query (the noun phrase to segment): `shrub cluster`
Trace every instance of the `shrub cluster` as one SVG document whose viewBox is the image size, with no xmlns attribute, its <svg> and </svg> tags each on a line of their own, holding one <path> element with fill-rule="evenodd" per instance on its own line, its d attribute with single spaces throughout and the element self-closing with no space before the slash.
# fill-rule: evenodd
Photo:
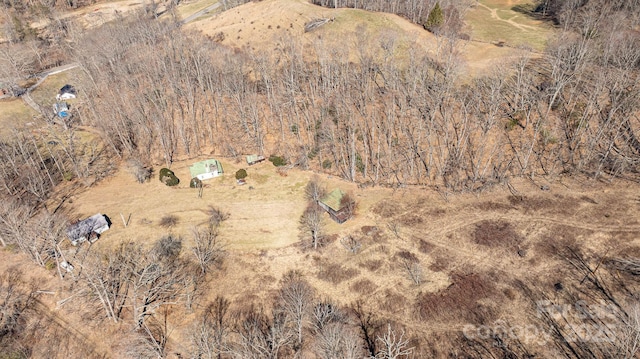
<svg viewBox="0 0 640 359">
<path fill-rule="evenodd" d="M 271 155 L 268 160 L 273 163 L 274 166 L 278 167 L 285 166 L 286 164 L 286 160 L 282 157 L 274 155 Z"/>
<path fill-rule="evenodd" d="M 201 188 L 202 186 L 202 181 L 196 177 L 195 177 L 190 180 L 190 188 Z"/>
<path fill-rule="evenodd" d="M 246 170 L 244 169 L 239 169 L 235 174 L 235 178 L 238 180 L 246 178 L 248 175 Z"/>
<path fill-rule="evenodd" d="M 134 175 L 138 183 L 144 183 L 149 180 L 152 174 L 153 170 L 151 167 L 145 165 L 141 160 L 137 159 L 131 159 L 128 161 L 129 167 L 129 172 Z"/>
<path fill-rule="evenodd" d="M 176 186 L 180 182 L 178 177 L 177 176 L 176 177 L 174 172 L 169 169 L 165 168 L 162 168 L 159 172 L 159 178 L 161 182 L 168 186 Z"/>
</svg>

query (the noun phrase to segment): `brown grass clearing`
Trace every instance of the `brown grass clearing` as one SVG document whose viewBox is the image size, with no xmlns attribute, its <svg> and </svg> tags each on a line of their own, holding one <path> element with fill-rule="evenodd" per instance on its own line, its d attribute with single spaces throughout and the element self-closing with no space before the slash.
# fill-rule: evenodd
<svg viewBox="0 0 640 359">
<path fill-rule="evenodd" d="M 77 10 L 69 11 L 59 15 L 58 19 L 62 19 L 71 18 L 77 20 L 82 27 L 87 28 L 93 28 L 115 19 L 119 16 L 133 10 L 141 9 L 145 2 L 142 0 L 123 0 L 119 1 L 103 1 Z M 31 26 L 37 29 L 40 29 L 45 27 L 49 20 L 50 19 L 42 19 L 32 23 Z"/>
<path fill-rule="evenodd" d="M 527 46 L 539 51 L 543 50 L 547 40 L 551 35 L 553 30 L 551 25 L 517 10 L 531 7 L 533 2 L 529 0 L 518 0 L 514 1 L 502 0 L 481 0 L 465 14 L 465 20 L 470 29 L 471 39 L 494 44 L 500 42 L 513 47 Z"/>
<path fill-rule="evenodd" d="M 239 306 L 270 302 L 284 274 L 290 270 L 300 271 L 321 297 L 334 299 L 339 305 L 348 305 L 362 298 L 383 317 L 407 326 L 408 330 L 425 335 L 436 332 L 458 333 L 462 324 L 491 322 L 502 317 L 516 323 L 528 323 L 527 299 L 514 283 L 519 282 L 554 292 L 555 283 L 570 287 L 573 279 L 563 277 L 568 264 L 557 255 L 558 249 L 581 246 L 593 266 L 606 253 L 622 253 L 630 247 L 640 247 L 637 238 L 640 228 L 633 223 L 638 213 L 636 188 L 625 183 L 615 183 L 605 187 L 597 183 L 565 181 L 567 186 L 552 186 L 551 191 L 543 192 L 529 181 L 513 182 L 525 198 L 524 202 L 511 204 L 509 191 L 501 186 L 477 195 L 465 194 L 449 196 L 447 202 L 436 192 L 423 188 L 388 189 L 375 187 L 363 189 L 334 177 L 321 176 L 321 181 L 331 188 L 340 187 L 353 192 L 360 205 L 357 217 L 340 226 L 327 218 L 327 234 L 339 238 L 352 234 L 362 240 L 362 249 L 356 254 L 351 253 L 337 240 L 316 251 L 303 251 L 298 245 L 298 220 L 306 204 L 302 191 L 313 173 L 293 169 L 281 177 L 269 162 L 247 167 L 230 159 L 221 159 L 226 175 L 207 182 L 203 198 L 198 200 L 196 191 L 188 188 L 188 165 L 198 159 L 175 162 L 172 168 L 182 181 L 178 188 L 168 188 L 158 181 L 156 172 L 149 183 L 139 184 L 124 170 L 84 192 L 74 195 L 64 210 L 76 217 L 102 212 L 110 216 L 115 224 L 95 245 L 107 248 L 127 239 L 149 244 L 168 232 L 183 236 L 186 250 L 189 244 L 188 228 L 208 221 L 207 209 L 214 205 L 230 215 L 221 225 L 220 235 L 228 244 L 229 253 L 221 269 L 212 274 L 210 287 L 203 294 L 203 302 L 222 294 Z M 528 249 L 523 259 L 512 251 L 510 255 L 501 255 L 495 247 L 474 243 L 474 233 L 482 237 L 485 228 L 503 235 L 513 231 L 522 237 L 520 244 Z M 423 285 L 414 285 L 392 257 L 400 251 L 410 251 L 420 261 L 424 276 Z M 238 168 L 247 168 L 247 186 L 236 186 L 233 175 Z M 167 214 L 179 217 L 179 222 L 169 230 L 157 224 Z M 388 229 L 388 223 L 418 216 L 421 221 L 406 221 L 399 225 L 398 237 Z M 131 223 L 126 229 L 118 217 L 132 213 Z M 181 322 L 188 323 L 194 314 L 188 314 Z M 603 211 L 611 212 L 610 217 L 603 217 Z M 567 210 L 570 202 L 578 202 Z"/>
<path fill-rule="evenodd" d="M 356 269 L 344 267 L 339 264 L 333 263 L 327 264 L 319 264 L 320 269 L 317 275 L 318 278 L 333 284 L 333 285 L 337 285 L 340 283 L 353 278 L 361 272 Z"/>
<path fill-rule="evenodd" d="M 20 99 L 4 99 L 0 101 L 0 138 L 4 139 L 10 137 L 12 134 L 13 129 L 30 128 L 34 128 L 44 125 L 42 121 L 38 119 L 39 114 Z"/>
<path fill-rule="evenodd" d="M 481 324 L 493 321 L 495 317 L 495 311 L 491 308 L 480 303 L 481 300 L 490 299 L 497 307 L 500 303 L 499 296 L 496 291 L 496 287 L 491 279 L 482 274 L 472 273 L 467 274 L 459 273 L 452 274 L 452 284 L 444 290 L 439 293 L 426 293 L 418 296 L 416 303 L 416 308 L 421 318 L 445 322 L 452 324 L 456 322 L 468 322 Z"/>
</svg>

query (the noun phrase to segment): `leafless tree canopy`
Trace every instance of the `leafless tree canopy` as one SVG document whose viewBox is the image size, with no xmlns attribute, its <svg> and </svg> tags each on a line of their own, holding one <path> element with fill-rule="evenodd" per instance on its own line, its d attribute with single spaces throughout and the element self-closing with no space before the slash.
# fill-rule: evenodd
<svg viewBox="0 0 640 359">
<path fill-rule="evenodd" d="M 314 202 L 318 202 L 326 195 L 327 191 L 325 187 L 321 184 L 319 178 L 315 175 L 307 184 L 305 188 L 305 197 L 310 201 Z"/>
<path fill-rule="evenodd" d="M 304 57 L 296 39 L 285 39 L 279 51 L 267 54 L 248 52 L 237 53 L 177 28 L 173 23 L 142 18 L 107 25 L 80 38 L 76 57 L 90 78 L 83 86 L 88 104 L 81 113 L 82 122 L 102 130 L 104 141 L 116 152 L 172 163 L 177 154 L 199 154 L 206 148 L 227 156 L 275 149 L 301 166 L 327 170 L 349 180 L 382 184 L 433 184 L 449 190 L 477 190 L 514 176 L 551 175 L 577 171 L 594 177 L 634 175 L 638 172 L 637 118 L 632 115 L 638 108 L 638 36 L 615 7 L 606 7 L 607 16 L 573 21 L 549 45 L 543 58 L 534 58 L 524 49 L 514 62 L 502 64 L 503 70 L 467 81 L 459 81 L 462 61 L 458 54 L 456 37 L 442 37 L 440 51 L 432 57 L 409 51 L 407 61 L 387 61 L 400 46 L 391 32 L 377 38 L 364 32 L 358 35 L 367 46 L 357 50 L 360 62 L 348 62 L 347 48 L 329 47 L 319 40 Z M 387 2 L 398 7 L 430 7 L 422 2 Z M 275 144 L 264 143 L 266 135 L 278 140 Z"/>
<path fill-rule="evenodd" d="M 301 243 L 304 248 L 310 248 L 317 249 L 324 244 L 325 236 L 324 230 L 325 212 L 317 203 L 310 203 L 300 218 Z"/>
</svg>

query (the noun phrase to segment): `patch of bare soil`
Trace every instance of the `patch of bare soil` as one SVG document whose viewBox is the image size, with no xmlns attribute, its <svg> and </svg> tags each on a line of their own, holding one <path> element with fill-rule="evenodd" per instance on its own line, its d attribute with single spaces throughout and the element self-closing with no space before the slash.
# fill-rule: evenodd
<svg viewBox="0 0 640 359">
<path fill-rule="evenodd" d="M 475 273 L 453 273 L 451 276 L 452 283 L 445 289 L 437 293 L 426 293 L 418 295 L 416 299 L 416 308 L 421 318 L 425 320 L 434 320 L 451 324 L 458 322 L 470 322 L 476 324 L 481 324 L 489 322 L 495 318 L 495 311 L 491 308 L 480 302 L 488 299 L 497 306 L 501 303 L 496 300 L 498 295 L 496 291 L 496 287 L 492 279 L 483 274 Z"/>
<path fill-rule="evenodd" d="M 475 243 L 490 247 L 516 247 L 522 239 L 520 235 L 516 232 L 511 223 L 504 221 L 488 220 L 484 220 L 477 223 L 473 232 L 473 238 Z"/>
</svg>

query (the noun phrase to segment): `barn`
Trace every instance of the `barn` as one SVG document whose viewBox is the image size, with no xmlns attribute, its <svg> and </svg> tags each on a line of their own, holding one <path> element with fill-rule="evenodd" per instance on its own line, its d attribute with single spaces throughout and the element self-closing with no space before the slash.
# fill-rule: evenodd
<svg viewBox="0 0 640 359">
<path fill-rule="evenodd" d="M 265 157 L 261 155 L 252 154 L 247 156 L 246 159 L 248 165 L 252 165 L 265 161 Z"/>
<path fill-rule="evenodd" d="M 102 233 L 109 229 L 111 225 L 111 222 L 107 216 L 102 214 L 96 214 L 94 215 L 71 225 L 67 228 L 66 235 L 74 246 L 87 240 L 92 243 L 96 241 Z"/>
<path fill-rule="evenodd" d="M 351 217 L 348 207 L 343 204 L 343 199 L 346 194 L 345 192 L 339 189 L 335 189 L 322 198 L 318 203 L 330 216 L 333 220 L 340 224 L 343 223 Z"/>
</svg>

